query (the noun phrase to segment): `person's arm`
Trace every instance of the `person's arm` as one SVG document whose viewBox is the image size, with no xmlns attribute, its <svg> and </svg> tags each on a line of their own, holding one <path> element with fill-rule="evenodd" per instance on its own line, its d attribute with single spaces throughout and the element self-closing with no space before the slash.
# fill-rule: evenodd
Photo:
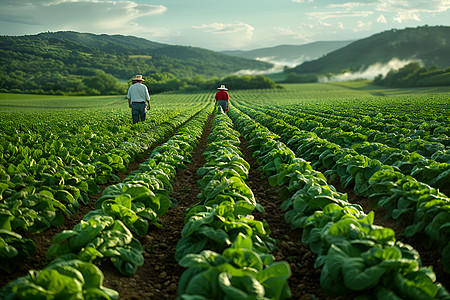
<svg viewBox="0 0 450 300">
<path fill-rule="evenodd" d="M 229 110 L 229 95 L 226 91 L 226 101 L 227 101 L 226 114 Z"/>
<path fill-rule="evenodd" d="M 130 91 L 131 87 L 129 89 L 128 87 L 127 96 L 127 97 L 129 108 L 131 108 L 131 95 Z"/>
<path fill-rule="evenodd" d="M 150 99 L 150 96 L 147 86 L 145 86 L 145 91 L 146 95 L 145 95 L 147 106 L 147 110 L 151 109 L 150 108 L 150 101 L 149 103 Z"/>
</svg>

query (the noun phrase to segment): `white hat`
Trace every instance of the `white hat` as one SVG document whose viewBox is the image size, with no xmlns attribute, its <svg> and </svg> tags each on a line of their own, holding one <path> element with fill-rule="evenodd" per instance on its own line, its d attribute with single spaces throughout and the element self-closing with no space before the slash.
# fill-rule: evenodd
<svg viewBox="0 0 450 300">
<path fill-rule="evenodd" d="M 218 88 L 216 89 L 223 90 L 229 90 L 224 86 L 226 85 L 222 85 Z"/>
<path fill-rule="evenodd" d="M 143 77 L 141 76 L 143 75 L 136 75 L 136 77 L 131 80 L 138 81 L 144 81 Z"/>
</svg>

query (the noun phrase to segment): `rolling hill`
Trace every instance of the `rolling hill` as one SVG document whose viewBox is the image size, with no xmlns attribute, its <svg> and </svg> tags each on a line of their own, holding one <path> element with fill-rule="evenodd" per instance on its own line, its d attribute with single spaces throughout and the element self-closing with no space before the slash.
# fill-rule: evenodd
<svg viewBox="0 0 450 300">
<path fill-rule="evenodd" d="M 225 76 L 243 69 L 251 69 L 262 70 L 270 68 L 271 64 L 248 59 L 230 56 L 201 48 L 163 44 L 131 36 L 82 33 L 67 31 L 21 36 L 0 36 L 0 64 L 5 67 L 1 70 L 5 74 L 13 74 L 18 71 L 27 73 L 36 71 L 45 72 L 63 71 L 75 75 L 83 71 L 82 68 L 99 69 L 118 78 L 127 79 L 138 73 L 144 74 L 166 72 L 171 73 L 178 77 L 205 76 Z"/>
<path fill-rule="evenodd" d="M 316 74 L 339 73 L 343 70 L 361 71 L 372 65 L 379 63 L 386 63 L 395 58 L 401 60 L 420 61 L 426 67 L 434 65 L 440 68 L 446 68 L 450 66 L 450 27 L 446 26 L 426 26 L 415 28 L 408 28 L 401 30 L 394 29 L 376 34 L 364 39 L 359 40 L 315 60 L 306 62 L 294 68 L 285 71 L 300 74 Z"/>
<path fill-rule="evenodd" d="M 255 59 L 259 60 L 293 67 L 293 66 L 301 64 L 302 62 L 316 59 L 328 53 L 341 48 L 349 44 L 354 41 L 320 41 L 302 45 L 279 45 L 274 47 L 262 48 L 246 51 L 234 50 L 236 51 L 223 51 L 219 53 L 250 59 Z"/>
</svg>

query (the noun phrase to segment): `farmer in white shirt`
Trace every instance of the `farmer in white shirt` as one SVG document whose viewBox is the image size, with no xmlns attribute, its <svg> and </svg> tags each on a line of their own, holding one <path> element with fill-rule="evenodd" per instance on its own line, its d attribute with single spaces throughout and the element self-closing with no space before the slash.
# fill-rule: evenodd
<svg viewBox="0 0 450 300">
<path fill-rule="evenodd" d="M 150 108 L 150 96 L 147 87 L 141 83 L 145 80 L 143 80 L 142 75 L 135 75 L 137 76 L 133 79 L 133 83 L 128 90 L 127 95 L 128 102 L 129 106 L 132 110 L 132 117 L 133 125 L 141 121 L 145 121 L 145 108 L 147 103 L 147 110 L 151 109 Z"/>
</svg>

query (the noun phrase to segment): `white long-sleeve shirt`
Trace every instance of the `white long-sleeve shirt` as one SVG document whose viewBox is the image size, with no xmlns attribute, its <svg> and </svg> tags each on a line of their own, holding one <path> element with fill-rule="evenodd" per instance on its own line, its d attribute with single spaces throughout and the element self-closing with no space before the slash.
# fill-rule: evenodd
<svg viewBox="0 0 450 300">
<path fill-rule="evenodd" d="M 135 83 L 129 87 L 127 94 L 127 99 L 131 99 L 131 103 L 136 102 L 145 102 L 146 100 L 150 100 L 150 96 L 147 88 L 144 84 L 140 83 Z"/>
</svg>

